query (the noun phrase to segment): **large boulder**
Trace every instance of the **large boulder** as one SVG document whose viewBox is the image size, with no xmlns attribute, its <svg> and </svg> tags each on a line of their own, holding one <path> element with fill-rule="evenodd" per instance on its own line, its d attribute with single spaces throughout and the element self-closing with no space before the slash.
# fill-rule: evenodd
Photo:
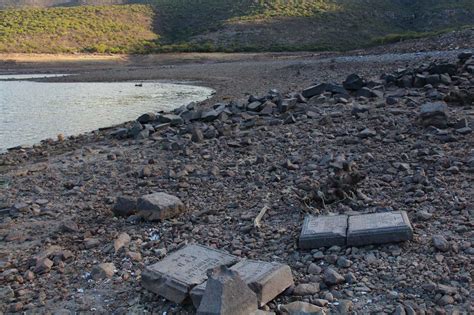
<svg viewBox="0 0 474 315">
<path fill-rule="evenodd" d="M 162 192 L 154 193 L 140 197 L 137 202 L 138 215 L 149 221 L 155 221 L 167 219 L 174 217 L 182 213 L 185 209 L 184 205 L 180 199 L 174 196 Z"/>
</svg>

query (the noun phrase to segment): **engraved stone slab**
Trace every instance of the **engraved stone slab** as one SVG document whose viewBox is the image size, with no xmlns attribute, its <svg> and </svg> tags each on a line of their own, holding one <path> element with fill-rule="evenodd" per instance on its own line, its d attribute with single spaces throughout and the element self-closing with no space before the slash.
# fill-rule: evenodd
<svg viewBox="0 0 474 315">
<path fill-rule="evenodd" d="M 413 229 L 405 211 L 394 211 L 396 212 L 377 213 L 351 216 L 349 219 L 349 227 L 347 235 L 347 245 L 353 246 L 373 244 L 378 244 L 411 240 L 413 236 Z"/>
<path fill-rule="evenodd" d="M 142 285 L 147 289 L 166 298 L 167 299 L 176 303 L 181 303 L 185 301 L 189 294 L 189 292 L 193 287 L 202 283 L 207 280 L 207 270 L 223 265 L 230 266 L 238 262 L 238 258 L 225 252 L 200 245 L 193 244 L 185 247 L 169 255 L 159 262 L 147 267 L 142 274 Z"/>
<path fill-rule="evenodd" d="M 287 265 L 274 262 L 268 262 L 252 260 L 243 260 L 230 268 L 230 270 L 236 271 L 242 279 L 257 295 L 259 306 L 261 307 L 271 301 L 289 287 L 294 284 L 291 268 Z M 195 307 L 198 308 L 205 291 L 207 282 L 204 282 L 191 290 L 191 298 Z"/>
<path fill-rule="evenodd" d="M 302 249 L 311 249 L 336 245 L 345 245 L 346 241 L 346 235 L 348 220 L 348 216 L 344 215 L 340 215 L 336 216 L 323 216 L 319 217 L 309 216 L 305 218 L 299 241 L 299 247 Z"/>
</svg>

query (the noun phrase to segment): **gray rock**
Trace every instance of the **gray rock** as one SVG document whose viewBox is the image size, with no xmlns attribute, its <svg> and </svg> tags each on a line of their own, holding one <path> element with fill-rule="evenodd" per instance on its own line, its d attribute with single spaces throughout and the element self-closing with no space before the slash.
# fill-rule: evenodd
<svg viewBox="0 0 474 315">
<path fill-rule="evenodd" d="M 404 309 L 403 305 L 397 305 L 397 306 L 394 313 L 392 314 L 395 315 L 406 315 L 405 308 Z"/>
<path fill-rule="evenodd" d="M 293 109 L 296 105 L 298 101 L 298 99 L 296 98 L 292 98 L 288 99 L 284 99 L 280 101 L 277 105 L 280 112 L 284 113 L 291 109 Z"/>
<path fill-rule="evenodd" d="M 273 262 L 267 262 L 251 260 L 244 260 L 229 268 L 232 270 L 236 271 L 244 281 L 257 295 L 259 306 L 265 305 L 294 284 L 291 270 L 289 266 Z M 199 306 L 206 287 L 206 283 L 197 286 L 191 290 L 191 298 L 196 308 Z"/>
<path fill-rule="evenodd" d="M 432 237 L 433 245 L 436 249 L 443 252 L 447 252 L 450 248 L 450 244 L 449 243 L 443 236 L 439 235 L 436 235 Z"/>
<path fill-rule="evenodd" d="M 427 83 L 427 77 L 424 75 L 420 74 L 416 74 L 414 78 L 413 86 L 416 88 L 420 88 L 424 87 Z"/>
<path fill-rule="evenodd" d="M 257 112 L 261 110 L 263 106 L 263 104 L 259 101 L 254 101 L 247 105 L 247 110 Z"/>
<path fill-rule="evenodd" d="M 116 198 L 116 200 L 115 204 L 112 210 L 115 215 L 118 216 L 128 216 L 133 214 L 136 213 L 137 209 L 137 199 L 132 197 L 124 196 L 120 196 Z"/>
<path fill-rule="evenodd" d="M 314 295 L 320 291 L 320 287 L 319 283 L 306 283 L 304 284 L 300 284 L 296 286 L 293 292 L 293 295 L 300 296 Z"/>
<path fill-rule="evenodd" d="M 344 215 L 338 216 L 325 216 L 321 217 L 307 216 L 305 219 L 299 240 L 299 247 L 303 249 L 312 249 L 322 247 L 327 247 L 335 245 L 345 245 L 346 241 L 346 234 L 348 217 Z"/>
<path fill-rule="evenodd" d="M 309 303 L 298 301 L 283 305 L 281 307 L 283 314 L 288 315 L 324 315 L 325 313 L 322 308 L 319 307 L 315 305 Z"/>
<path fill-rule="evenodd" d="M 339 257 L 336 263 L 338 267 L 344 268 L 348 268 L 352 265 L 352 261 L 349 260 L 344 257 Z"/>
<path fill-rule="evenodd" d="M 142 124 L 146 124 L 155 121 L 156 119 L 157 118 L 155 113 L 151 112 L 147 113 L 146 113 L 140 116 L 140 117 L 136 120 Z"/>
<path fill-rule="evenodd" d="M 324 271 L 324 275 L 323 275 L 325 283 L 328 285 L 335 285 L 340 284 L 345 282 L 345 278 L 334 270 L 335 269 L 329 268 L 328 268 Z"/>
<path fill-rule="evenodd" d="M 143 125 L 141 124 L 137 121 L 136 120 L 128 130 L 128 134 L 132 137 L 137 138 L 144 129 Z"/>
<path fill-rule="evenodd" d="M 311 263 L 308 267 L 308 268 L 307 272 L 310 274 L 316 275 L 314 274 L 320 274 L 322 270 L 322 268 L 316 264 L 315 263 Z"/>
<path fill-rule="evenodd" d="M 372 90 L 366 87 L 364 87 L 360 89 L 355 94 L 359 97 L 364 97 L 371 98 L 376 97 L 379 95 Z"/>
<path fill-rule="evenodd" d="M 91 278 L 97 281 L 102 280 L 108 278 L 112 278 L 116 271 L 116 269 L 113 263 L 101 263 L 101 264 L 94 266 L 91 272 Z"/>
<path fill-rule="evenodd" d="M 137 211 L 140 216 L 147 220 L 151 221 L 162 220 L 174 217 L 182 213 L 185 209 L 184 205 L 179 198 L 162 192 L 158 192 L 140 197 L 137 202 Z"/>
<path fill-rule="evenodd" d="M 364 87 L 365 86 L 365 82 L 364 81 L 359 75 L 355 74 L 350 74 L 343 83 L 343 87 L 347 90 L 354 91 L 358 90 Z"/>
<path fill-rule="evenodd" d="M 441 297 L 437 302 L 438 305 L 443 306 L 454 304 L 454 302 L 455 302 L 453 297 L 449 295 L 445 295 Z"/>
<path fill-rule="evenodd" d="M 221 266 L 209 271 L 207 284 L 202 301 L 197 311 L 197 315 L 247 315 L 257 311 L 257 296 L 240 277 L 236 271 L 231 270 L 224 266 Z"/>
<path fill-rule="evenodd" d="M 201 120 L 206 122 L 210 122 L 216 120 L 219 116 L 221 112 L 221 111 L 212 109 L 214 110 L 210 110 L 202 112 L 201 116 Z"/>
<path fill-rule="evenodd" d="M 194 142 L 199 143 L 203 141 L 204 141 L 204 136 L 202 130 L 199 128 L 193 128 L 192 131 L 192 135 L 191 140 Z"/>
<path fill-rule="evenodd" d="M 327 85 L 326 83 L 322 83 L 310 87 L 302 91 L 303 98 L 304 97 L 308 99 L 320 94 L 324 93 L 327 89 Z"/>
<path fill-rule="evenodd" d="M 434 74 L 432 75 L 428 75 L 426 78 L 426 84 L 436 85 L 440 83 L 440 76 L 438 74 Z"/>
<path fill-rule="evenodd" d="M 353 302 L 349 300 L 340 300 L 338 301 L 337 310 L 338 314 L 341 315 L 351 314 L 351 313 L 353 306 Z"/>
<path fill-rule="evenodd" d="M 183 118 L 181 116 L 173 114 L 167 114 L 163 115 L 159 115 L 158 120 L 159 123 L 168 123 L 172 126 L 178 126 L 183 124 L 184 122 Z"/>
<path fill-rule="evenodd" d="M 188 298 L 190 290 L 197 285 L 204 283 L 207 278 L 207 271 L 222 265 L 229 266 L 235 264 L 238 260 L 238 258 L 225 252 L 199 245 L 193 244 L 185 247 L 167 256 L 156 264 L 146 267 L 142 274 L 142 286 L 148 290 L 162 296 L 171 301 L 177 303 L 181 303 Z M 255 306 L 257 306 L 256 297 L 255 298 Z"/>
<path fill-rule="evenodd" d="M 457 68 L 455 64 L 449 63 L 441 63 L 439 64 L 435 64 L 431 65 L 429 70 L 430 74 L 444 74 L 455 75 L 457 71 Z"/>
<path fill-rule="evenodd" d="M 369 138 L 371 137 L 375 137 L 377 134 L 378 133 L 374 130 L 370 130 L 372 129 L 365 128 L 365 129 L 360 132 L 359 131 L 358 137 L 362 138 L 363 139 Z"/>
<path fill-rule="evenodd" d="M 13 290 L 10 286 L 4 285 L 3 284 L 0 288 L 0 301 L 7 303 L 7 301 L 14 298 L 15 294 Z"/>
<path fill-rule="evenodd" d="M 447 113 L 448 109 L 447 104 L 441 101 L 439 102 L 432 102 L 426 103 L 421 106 L 420 113 L 420 118 L 422 122 L 423 126 L 432 126 L 443 129 L 447 127 L 447 121 L 448 117 Z"/>
<path fill-rule="evenodd" d="M 413 236 L 413 229 L 405 211 L 396 211 L 390 212 L 369 214 L 350 216 L 348 221 L 347 240 L 347 245 L 355 246 L 396 242 L 411 240 Z"/>
</svg>

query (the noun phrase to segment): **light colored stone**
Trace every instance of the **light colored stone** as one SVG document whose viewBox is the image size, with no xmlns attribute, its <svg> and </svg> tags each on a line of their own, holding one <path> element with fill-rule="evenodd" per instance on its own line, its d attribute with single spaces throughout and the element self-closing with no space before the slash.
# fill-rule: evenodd
<svg viewBox="0 0 474 315">
<path fill-rule="evenodd" d="M 331 285 L 335 285 L 340 284 L 345 282 L 345 278 L 341 275 L 331 268 L 327 268 L 324 272 L 324 279 L 326 284 Z"/>
<path fill-rule="evenodd" d="M 149 221 L 155 221 L 167 219 L 174 217 L 182 213 L 185 209 L 184 205 L 179 198 L 162 192 L 157 192 L 159 193 L 155 193 L 143 196 L 139 198 L 137 203 L 138 215 Z"/>
<path fill-rule="evenodd" d="M 35 273 L 41 274 L 42 273 L 46 273 L 50 271 L 53 265 L 53 261 L 47 258 L 40 258 L 42 259 L 38 259 L 35 269 Z"/>
<path fill-rule="evenodd" d="M 126 247 L 128 246 L 131 240 L 130 236 L 126 233 L 121 233 L 114 241 L 114 245 L 115 253 L 117 253 L 121 248 Z"/>
<path fill-rule="evenodd" d="M 281 309 L 284 315 L 325 315 L 325 313 L 322 308 L 319 307 L 309 303 L 298 301 L 281 306 Z"/>
<path fill-rule="evenodd" d="M 413 229 L 405 211 L 393 211 L 395 212 L 390 212 L 367 214 L 351 216 L 349 217 L 349 221 L 347 235 L 347 245 L 352 246 L 357 246 L 373 244 L 378 244 L 396 242 L 411 240 L 413 237 Z"/>
<path fill-rule="evenodd" d="M 320 216 L 322 217 L 307 216 L 305 219 L 299 240 L 299 247 L 303 249 L 311 249 L 336 245 L 345 245 L 346 241 L 346 234 L 348 217 L 344 214 L 339 216 Z"/>
<path fill-rule="evenodd" d="M 189 295 L 189 291 L 195 286 L 201 284 L 207 280 L 207 270 L 223 265 L 230 266 L 237 262 L 238 258 L 225 252 L 199 245 L 192 244 L 172 253 L 156 264 L 146 267 L 142 275 L 142 283 L 143 287 L 176 303 L 181 303 L 187 299 Z"/>
<path fill-rule="evenodd" d="M 307 283 L 303 284 L 300 284 L 296 286 L 293 292 L 294 295 L 298 296 L 302 296 L 313 295 L 319 292 L 320 291 L 320 287 L 319 283 Z"/>
<path fill-rule="evenodd" d="M 97 280 L 95 281 L 101 280 L 107 278 L 112 278 L 116 271 L 116 269 L 113 263 L 102 263 L 98 265 L 97 265 L 92 269 L 91 274 L 92 279 Z"/>
</svg>

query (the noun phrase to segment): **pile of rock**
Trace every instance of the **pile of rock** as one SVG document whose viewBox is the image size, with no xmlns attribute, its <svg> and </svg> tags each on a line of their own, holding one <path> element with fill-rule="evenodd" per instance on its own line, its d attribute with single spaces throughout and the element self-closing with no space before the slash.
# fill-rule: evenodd
<svg viewBox="0 0 474 315">
<path fill-rule="evenodd" d="M 145 113 L 129 126 L 113 131 L 112 136 L 121 139 L 129 138 L 144 139 L 154 135 L 159 131 L 177 127 L 180 135 L 188 134 L 194 143 L 208 139 L 231 135 L 235 128 L 242 130 L 257 126 L 295 123 L 298 117 L 305 118 L 321 118 L 321 114 L 314 110 L 314 106 L 328 101 L 344 104 L 357 100 L 363 102 L 369 100 L 384 101 L 389 105 L 397 104 L 402 98 L 409 96 L 416 97 L 423 96 L 431 101 L 421 107 L 420 118 L 423 126 L 433 125 L 438 128 L 447 128 L 448 114 L 442 101 L 463 105 L 473 105 L 474 93 L 471 82 L 473 73 L 474 61 L 471 53 L 461 53 L 457 64 L 442 62 L 425 65 L 413 69 L 409 68 L 399 69 L 393 73 L 381 75 L 380 80 L 367 80 L 356 74 L 350 74 L 342 84 L 332 83 L 319 83 L 305 89 L 300 93 L 296 92 L 283 95 L 276 90 L 269 91 L 267 95 L 261 96 L 252 95 L 246 100 L 218 103 L 209 109 L 201 109 L 194 103 L 183 106 L 170 113 Z M 353 115 L 362 115 L 370 109 L 355 103 Z M 169 145 L 169 149 L 182 149 L 181 145 L 171 138 Z M 368 136 L 372 136 L 372 131 L 368 130 Z M 414 100 L 413 106 L 418 106 Z M 412 89 L 408 94 L 407 89 Z"/>
</svg>

